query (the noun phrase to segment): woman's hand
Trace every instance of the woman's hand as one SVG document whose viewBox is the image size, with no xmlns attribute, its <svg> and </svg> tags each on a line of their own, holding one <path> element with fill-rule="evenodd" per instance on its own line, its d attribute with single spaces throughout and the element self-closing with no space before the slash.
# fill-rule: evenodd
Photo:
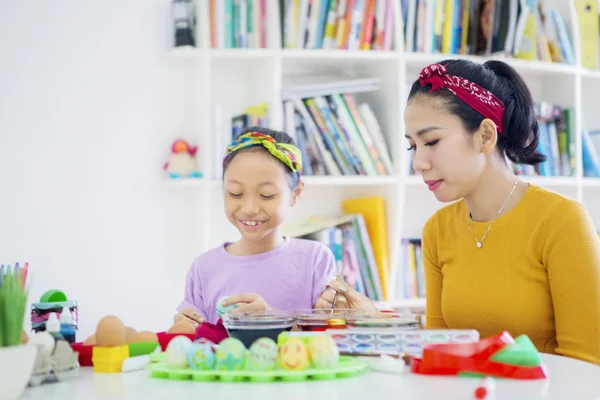
<svg viewBox="0 0 600 400">
<path fill-rule="evenodd" d="M 260 295 L 252 293 L 243 293 L 245 294 L 240 294 L 229 297 L 223 302 L 223 306 L 227 307 L 234 304 L 238 307 L 229 312 L 232 313 L 259 312 L 264 312 L 272 309 L 271 308 Z"/>
<path fill-rule="evenodd" d="M 315 304 L 315 308 L 326 309 L 331 309 L 335 297 L 335 293 L 339 291 L 335 306 L 337 308 L 347 308 L 359 310 L 369 313 L 376 313 L 381 312 L 369 298 L 350 287 L 348 285 L 337 280 L 334 280 L 329 283 L 329 287 L 323 292 Z"/>
<path fill-rule="evenodd" d="M 205 320 L 201 315 L 194 310 L 190 308 L 183 309 L 174 316 L 174 323 L 177 323 L 183 320 L 186 320 L 191 323 L 195 328 L 202 324 Z"/>
</svg>

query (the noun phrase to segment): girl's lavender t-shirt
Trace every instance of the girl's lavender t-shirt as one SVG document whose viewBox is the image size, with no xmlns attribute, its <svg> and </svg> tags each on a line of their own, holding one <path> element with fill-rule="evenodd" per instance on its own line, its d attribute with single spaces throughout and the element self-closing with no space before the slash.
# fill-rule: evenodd
<svg viewBox="0 0 600 400">
<path fill-rule="evenodd" d="M 231 296 L 244 293 L 257 293 L 271 306 L 282 311 L 294 312 L 300 309 L 311 309 L 321 294 L 327 287 L 328 283 L 336 278 L 336 264 L 332 251 L 325 245 L 317 241 L 285 237 L 285 243 L 273 250 L 260 254 L 244 256 L 234 256 L 227 252 L 224 244 L 201 255 L 196 259 L 188 272 L 184 299 L 177 309 L 193 308 L 211 323 L 215 323 L 218 319 L 216 312 L 216 302 L 223 296 Z"/>
</svg>

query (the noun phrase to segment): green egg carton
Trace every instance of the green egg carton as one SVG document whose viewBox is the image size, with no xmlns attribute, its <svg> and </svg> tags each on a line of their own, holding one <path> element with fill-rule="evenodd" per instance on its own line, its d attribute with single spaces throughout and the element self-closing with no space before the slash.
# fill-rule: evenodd
<svg viewBox="0 0 600 400">
<path fill-rule="evenodd" d="M 339 363 L 336 368 L 326 369 L 319 369 L 311 368 L 304 370 L 293 371 L 280 369 L 276 369 L 271 371 L 259 371 L 247 370 L 231 371 L 209 370 L 195 370 L 188 367 L 182 368 L 178 368 L 170 366 L 164 362 L 159 361 L 151 364 L 147 367 L 153 378 L 180 380 L 207 381 L 238 382 L 270 382 L 285 381 L 290 382 L 310 380 L 329 380 L 333 379 L 351 377 L 359 374 L 366 370 L 367 364 L 363 361 L 354 357 L 344 356 L 340 356 Z M 160 357 L 154 357 L 155 360 Z"/>
</svg>

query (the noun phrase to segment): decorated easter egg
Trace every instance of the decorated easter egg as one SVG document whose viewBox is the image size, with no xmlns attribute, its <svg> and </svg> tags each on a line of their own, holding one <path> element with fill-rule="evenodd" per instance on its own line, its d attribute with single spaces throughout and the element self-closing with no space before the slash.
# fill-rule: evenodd
<svg viewBox="0 0 600 400">
<path fill-rule="evenodd" d="M 314 368 L 322 369 L 333 368 L 337 366 L 339 361 L 339 349 L 332 337 L 328 335 L 313 337 L 309 343 L 308 349 L 311 362 Z"/>
<path fill-rule="evenodd" d="M 220 342 L 215 354 L 216 360 L 216 370 L 229 371 L 241 370 L 245 367 L 246 353 L 246 349 L 242 342 L 238 339 L 229 337 Z"/>
<path fill-rule="evenodd" d="M 275 369 L 277 363 L 278 351 L 278 345 L 270 338 L 264 337 L 257 340 L 251 345 L 248 353 L 248 357 L 246 365 L 246 368 L 250 370 L 261 371 L 267 371 Z"/>
<path fill-rule="evenodd" d="M 237 306 L 238 305 L 234 304 L 227 306 L 223 306 L 222 303 L 230 296 L 224 296 L 220 298 L 217 300 L 216 311 L 217 314 L 220 318 L 225 314 L 231 311 L 237 307 Z"/>
<path fill-rule="evenodd" d="M 192 369 L 199 370 L 214 369 L 216 359 L 215 354 L 215 345 L 210 341 L 203 339 L 202 343 L 197 341 L 193 342 L 188 352 L 188 364 Z"/>
<path fill-rule="evenodd" d="M 292 370 L 303 370 L 309 368 L 309 358 L 307 350 L 303 342 L 297 338 L 290 338 L 282 345 L 279 352 L 280 364 L 283 369 Z"/>
<path fill-rule="evenodd" d="M 189 349 L 191 348 L 192 342 L 188 337 L 184 336 L 175 336 L 169 343 L 166 349 L 166 361 L 168 365 L 175 367 L 187 367 Z"/>
</svg>

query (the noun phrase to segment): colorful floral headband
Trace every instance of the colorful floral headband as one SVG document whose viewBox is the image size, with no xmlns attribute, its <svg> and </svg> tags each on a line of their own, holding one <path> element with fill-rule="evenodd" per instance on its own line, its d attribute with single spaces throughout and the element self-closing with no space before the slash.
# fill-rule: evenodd
<svg viewBox="0 0 600 400">
<path fill-rule="evenodd" d="M 502 101 L 489 91 L 474 83 L 464 78 L 446 73 L 445 66 L 438 64 L 432 64 L 422 69 L 419 80 L 422 87 L 430 83 L 432 87 L 430 92 L 436 91 L 442 88 L 446 88 L 480 114 L 485 118 L 488 118 L 496 124 L 498 132 L 503 135 L 503 128 L 504 106 Z"/>
<path fill-rule="evenodd" d="M 223 159 L 223 163 L 225 163 L 228 157 L 233 153 L 243 148 L 260 145 L 264 146 L 270 153 L 286 165 L 292 171 L 301 175 L 302 171 L 302 161 L 301 152 L 298 147 L 291 144 L 276 142 L 274 138 L 268 135 L 257 132 L 249 132 L 237 137 L 230 145 L 227 149 L 225 158 Z"/>
</svg>

